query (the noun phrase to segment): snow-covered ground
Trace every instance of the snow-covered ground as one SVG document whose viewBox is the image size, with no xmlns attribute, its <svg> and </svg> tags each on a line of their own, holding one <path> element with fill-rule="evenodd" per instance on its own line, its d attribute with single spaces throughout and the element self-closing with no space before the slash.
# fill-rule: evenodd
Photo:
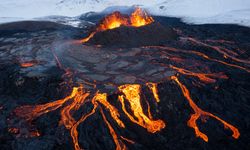
<svg viewBox="0 0 250 150">
<path fill-rule="evenodd" d="M 67 16 L 71 17 L 80 15 L 87 12 L 92 11 L 99 12 L 110 6 L 126 6 L 139 5 L 144 8 L 148 10 L 151 14 L 155 15 L 166 16 L 178 17 L 182 18 L 185 22 L 198 24 L 209 23 L 231 23 L 238 24 L 246 26 L 250 26 L 250 0 L 0 0 L 0 23 L 7 22 L 22 20 L 29 20 L 35 18 L 40 18 L 46 16 L 56 15 Z"/>
<path fill-rule="evenodd" d="M 250 26 L 250 0 L 165 0 L 164 2 L 156 4 L 156 5 L 148 7 L 148 8 L 152 14 L 163 16 L 168 16 L 179 17 L 183 19 L 183 21 L 190 23 L 200 24 L 209 23 L 229 23 L 238 24 L 246 26 Z"/>
</svg>

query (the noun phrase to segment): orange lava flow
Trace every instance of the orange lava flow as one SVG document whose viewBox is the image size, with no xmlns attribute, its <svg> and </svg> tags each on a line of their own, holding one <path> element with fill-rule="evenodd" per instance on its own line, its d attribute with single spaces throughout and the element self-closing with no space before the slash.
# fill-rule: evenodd
<svg viewBox="0 0 250 150">
<path fill-rule="evenodd" d="M 78 91 L 81 88 L 75 87 L 74 87 L 70 95 L 62 99 L 52 102 L 44 104 L 33 106 L 23 106 L 15 109 L 14 111 L 16 115 L 30 121 L 42 115 L 55 110 L 59 108 L 67 101 L 73 98 L 77 95 Z"/>
<path fill-rule="evenodd" d="M 63 123 L 66 128 L 69 129 L 74 125 L 76 121 L 75 120 L 72 116 L 72 111 L 77 111 L 82 104 L 83 104 L 85 100 L 89 95 L 89 93 L 84 93 L 83 88 L 82 86 L 79 92 L 78 90 L 78 92 L 72 100 L 74 101 L 72 103 L 64 107 L 61 112 L 61 123 Z"/>
<path fill-rule="evenodd" d="M 123 122 L 119 119 L 120 115 L 117 109 L 113 106 L 107 101 L 107 94 L 105 93 L 103 94 L 99 94 L 97 98 L 96 99 L 97 101 L 104 105 L 106 109 L 108 109 L 112 117 L 117 123 L 120 127 L 125 128 L 125 126 Z"/>
<path fill-rule="evenodd" d="M 22 106 L 14 110 L 16 115 L 27 120 L 27 121 L 31 121 L 38 117 L 42 115 L 56 110 L 62 106 L 61 114 L 60 112 L 61 117 L 60 124 L 64 124 L 65 128 L 70 130 L 70 135 L 71 135 L 75 150 L 81 150 L 78 139 L 78 133 L 77 129 L 80 124 L 95 113 L 99 104 L 103 105 L 105 109 L 107 109 L 112 117 L 120 127 L 125 128 L 124 123 L 120 119 L 120 115 L 118 110 L 112 105 L 108 102 L 107 97 L 107 93 L 96 93 L 92 100 L 93 107 L 91 111 L 83 115 L 80 119 L 76 121 L 73 115 L 75 111 L 79 110 L 80 106 L 84 105 L 84 104 L 91 93 L 85 91 L 82 85 L 78 87 L 74 87 L 70 95 L 62 99 L 44 104 L 33 106 Z M 119 96 L 120 101 L 122 104 L 122 108 L 131 121 L 147 129 L 149 132 L 154 133 L 160 130 L 165 127 L 165 123 L 161 120 L 153 120 L 150 110 L 150 106 L 147 101 L 149 117 L 144 114 L 143 109 L 140 102 L 140 85 L 128 85 L 119 86 L 120 92 L 121 90 L 126 97 Z M 119 137 L 108 121 L 101 107 L 99 107 L 104 121 L 108 128 L 112 136 L 116 146 L 116 150 L 123 150 L 127 149 L 125 144 L 120 140 L 120 138 L 130 143 L 134 143 L 134 142 L 123 137 Z M 127 112 L 124 101 L 127 99 L 130 104 L 131 109 L 136 119 Z M 33 133 L 29 133 L 32 135 L 40 135 Z"/>
<path fill-rule="evenodd" d="M 224 65 L 240 69 L 245 71 L 249 73 L 250 73 L 250 69 L 234 64 L 229 63 L 216 59 L 210 57 L 203 53 L 192 50 L 187 50 L 177 49 L 172 47 L 162 46 L 147 46 L 144 48 L 158 48 L 171 51 L 175 52 L 179 52 L 189 54 L 193 54 L 208 60 L 220 63 Z"/>
<path fill-rule="evenodd" d="M 82 43 L 88 42 L 97 32 L 99 32 L 112 29 L 117 28 L 121 26 L 125 26 L 138 27 L 144 26 L 150 24 L 154 22 L 154 19 L 151 17 L 144 11 L 140 8 L 136 8 L 134 12 L 131 15 L 131 16 L 122 15 L 121 13 L 117 11 L 112 13 L 108 15 L 103 19 L 92 33 L 87 37 L 81 40 Z"/>
<path fill-rule="evenodd" d="M 152 120 L 144 114 L 142 106 L 140 100 L 141 100 L 140 95 L 140 85 L 136 84 L 127 84 L 119 87 L 117 88 L 125 95 L 121 95 L 118 97 L 122 105 L 122 108 L 124 112 L 131 121 L 147 129 L 148 132 L 154 133 L 161 130 L 161 129 L 165 128 L 165 123 L 161 120 Z M 128 112 L 125 105 L 125 100 L 127 100 L 128 101 L 130 105 L 130 109 L 131 109 L 135 118 L 131 115 Z"/>
<path fill-rule="evenodd" d="M 125 128 L 125 126 L 121 120 L 119 119 L 119 115 L 118 110 L 109 103 L 108 104 L 107 98 L 107 94 L 105 93 L 97 93 L 92 100 L 92 103 L 94 106 L 91 112 L 86 115 L 84 115 L 75 123 L 71 129 L 70 133 L 73 140 L 75 150 L 79 150 L 81 149 L 79 145 L 78 138 L 78 134 L 77 127 L 89 117 L 95 113 L 98 106 L 98 103 L 96 102 L 99 102 L 105 106 L 110 112 L 112 117 L 118 124 L 120 126 L 124 128 Z M 108 127 L 116 145 L 116 149 L 119 150 L 125 150 L 126 148 L 125 144 L 124 144 L 120 141 L 119 140 L 117 135 L 111 125 L 107 120 L 101 108 L 101 113 L 104 120 Z"/>
<path fill-rule="evenodd" d="M 206 83 L 215 83 L 216 81 L 216 80 L 212 78 L 215 78 L 228 79 L 228 77 L 222 73 L 212 73 L 208 74 L 202 73 L 198 73 L 192 72 L 188 70 L 181 68 L 176 67 L 171 65 L 170 68 L 171 68 L 179 72 L 180 73 L 191 76 L 193 76 L 197 77 L 202 81 Z"/>
<path fill-rule="evenodd" d="M 96 98 L 99 96 L 97 95 L 92 99 L 92 103 L 94 107 L 93 108 L 91 112 L 87 114 L 82 116 L 73 126 L 70 130 L 70 132 L 74 145 L 75 150 L 81 150 L 80 145 L 79 147 L 78 134 L 77 127 L 89 117 L 95 113 L 98 105 L 96 102 Z"/>
<path fill-rule="evenodd" d="M 116 146 L 116 150 L 126 150 L 127 148 L 125 144 L 121 141 L 119 139 L 115 131 L 111 125 L 106 118 L 106 117 L 102 109 L 100 109 L 100 111 L 104 121 L 108 127 L 111 135 L 112 135 L 114 141 Z"/>
<path fill-rule="evenodd" d="M 160 102 L 159 95 L 158 94 L 157 83 L 156 83 L 148 82 L 150 83 L 146 83 L 146 84 L 153 94 L 154 98 L 155 98 L 156 102 Z"/>
<path fill-rule="evenodd" d="M 240 134 L 237 128 L 230 124 L 226 122 L 220 118 L 208 112 L 202 110 L 195 104 L 190 95 L 190 93 L 186 86 L 182 84 L 176 76 L 172 76 L 171 79 L 175 81 L 180 87 L 185 98 L 188 100 L 189 104 L 192 108 L 194 112 L 191 116 L 187 123 L 189 127 L 193 128 L 195 131 L 196 136 L 202 139 L 207 142 L 208 142 L 208 138 L 206 134 L 202 133 L 199 129 L 196 122 L 200 117 L 205 116 L 211 117 L 219 121 L 223 124 L 226 129 L 230 129 L 233 132 L 232 137 L 236 139 L 238 139 L 240 135 Z"/>
<path fill-rule="evenodd" d="M 82 43 L 85 43 L 89 41 L 96 33 L 97 32 L 92 32 L 89 36 L 81 40 Z"/>
<path fill-rule="evenodd" d="M 233 53 L 229 50 L 225 48 L 217 47 L 219 46 L 214 46 L 204 43 L 193 38 L 187 37 L 187 40 L 189 40 L 197 44 L 199 44 L 203 46 L 205 46 L 211 48 L 224 55 L 225 57 L 230 58 L 235 61 L 238 62 L 249 64 L 250 64 L 250 61 L 249 60 L 245 60 L 237 58 L 228 54 L 228 53 L 232 53 L 231 54 Z"/>
<path fill-rule="evenodd" d="M 135 144 L 135 142 L 134 141 L 129 139 L 122 136 L 120 136 L 122 140 L 123 139 L 125 141 L 126 141 L 131 144 Z"/>
</svg>

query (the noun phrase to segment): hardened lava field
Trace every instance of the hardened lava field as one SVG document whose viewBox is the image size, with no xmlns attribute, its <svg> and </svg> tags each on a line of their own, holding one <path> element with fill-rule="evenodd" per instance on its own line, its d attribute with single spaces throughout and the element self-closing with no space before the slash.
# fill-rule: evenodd
<svg viewBox="0 0 250 150">
<path fill-rule="evenodd" d="M 131 14 L 125 15 L 117 11 L 106 16 L 98 15 L 92 17 L 81 18 L 85 21 L 100 20 L 90 28 L 75 28 L 48 22 L 33 22 L 11 23 L 9 28 L 4 25 L 0 26 L 0 76 L 0 140 L 0 147 L 4 149 L 36 149 L 40 150 L 47 149 L 92 149 L 114 149 L 118 150 L 133 149 L 236 149 L 247 149 L 249 140 L 250 102 L 249 104 L 250 62 L 249 56 L 250 42 L 250 28 L 233 25 L 187 25 L 174 18 L 152 17 L 140 8 L 136 8 Z M 29 29 L 24 28 L 27 24 L 31 25 Z"/>
</svg>

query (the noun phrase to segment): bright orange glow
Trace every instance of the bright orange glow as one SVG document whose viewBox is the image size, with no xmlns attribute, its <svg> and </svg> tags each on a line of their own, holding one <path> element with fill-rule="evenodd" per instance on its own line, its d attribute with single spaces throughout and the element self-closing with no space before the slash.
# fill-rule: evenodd
<svg viewBox="0 0 250 150">
<path fill-rule="evenodd" d="M 16 115 L 30 121 L 42 115 L 55 110 L 59 108 L 67 101 L 75 97 L 78 92 L 78 90 L 81 88 L 75 87 L 74 87 L 71 94 L 68 96 L 62 99 L 52 102 L 44 104 L 33 106 L 23 106 L 16 109 L 14 111 Z"/>
<path fill-rule="evenodd" d="M 193 54 L 195 55 L 211 61 L 217 62 L 224 65 L 240 69 L 245 71 L 249 73 L 250 73 L 250 69 L 248 69 L 248 68 L 237 65 L 236 64 L 228 63 L 224 61 L 209 57 L 209 56 L 203 53 L 197 51 L 191 50 L 176 49 L 176 48 L 164 46 L 147 46 L 143 48 L 158 48 L 166 50 L 175 52 L 179 52 L 187 54 Z"/>
<path fill-rule="evenodd" d="M 29 62 L 24 62 L 20 63 L 20 66 L 24 68 L 32 67 L 38 64 L 38 62 L 34 61 L 27 61 Z"/>
<path fill-rule="evenodd" d="M 78 92 L 72 100 L 73 102 L 70 104 L 64 107 L 61 112 L 61 123 L 63 123 L 66 128 L 69 129 L 74 125 L 76 121 L 75 120 L 72 116 L 71 112 L 72 114 L 73 112 L 78 110 L 80 106 L 84 103 L 85 99 L 89 96 L 89 93 L 84 93 L 83 88 L 82 86 L 81 86 Z"/>
<path fill-rule="evenodd" d="M 250 61 L 249 60 L 245 60 L 241 59 L 235 57 L 234 55 L 238 55 L 232 51 L 228 50 L 228 49 L 217 46 L 213 46 L 202 42 L 193 38 L 189 37 L 186 38 L 186 39 L 197 44 L 211 48 L 220 53 L 226 58 L 229 58 L 237 62 L 248 64 L 250 64 Z M 229 53 L 231 54 L 228 54 Z"/>
<path fill-rule="evenodd" d="M 82 116 L 73 126 L 70 130 L 70 132 L 74 145 L 75 150 L 81 150 L 80 146 L 79 145 L 78 137 L 78 133 L 77 129 L 79 125 L 83 122 L 89 117 L 95 113 L 98 105 L 97 106 L 96 100 L 96 96 L 92 99 L 92 103 L 94 107 L 93 108 L 91 112 L 87 114 Z"/>
<path fill-rule="evenodd" d="M 127 148 L 123 142 L 125 141 L 133 145 L 135 142 L 117 134 L 103 111 L 103 108 L 108 111 L 111 117 L 121 128 L 125 128 L 124 122 L 120 119 L 120 115 L 119 110 L 108 101 L 107 97 L 107 93 L 96 93 L 92 99 L 89 99 L 90 95 L 90 92 L 86 92 L 83 86 L 74 87 L 72 91 L 69 95 L 62 99 L 44 104 L 33 106 L 23 106 L 15 109 L 16 115 L 25 119 L 28 121 L 31 121 L 38 117 L 42 115 L 56 110 L 61 107 L 61 119 L 60 124 L 64 125 L 66 129 L 70 130 L 70 134 L 72 138 L 75 150 L 81 150 L 79 143 L 77 127 L 82 123 L 91 116 L 95 114 L 96 111 L 100 110 L 103 120 L 107 126 L 111 135 L 116 146 L 116 150 L 126 150 Z M 159 119 L 154 121 L 150 108 L 150 104 L 146 99 L 147 109 L 148 110 L 144 110 L 141 101 L 141 85 L 137 84 L 126 84 L 118 87 L 119 92 L 118 98 L 122 106 L 122 110 L 129 119 L 132 122 L 148 130 L 148 132 L 153 133 L 157 132 L 163 129 L 166 125 L 164 121 Z M 187 100 L 194 112 L 190 117 L 187 123 L 189 127 L 193 128 L 195 132 L 196 136 L 208 142 L 208 138 L 206 134 L 202 133 L 197 125 L 197 120 L 205 116 L 213 118 L 217 120 L 223 124 L 226 129 L 229 129 L 233 132 L 232 137 L 238 140 L 240 134 L 237 128 L 221 119 L 215 115 L 208 112 L 204 111 L 197 106 L 192 99 L 190 93 L 186 87 L 186 86 L 182 84 L 176 76 L 172 76 L 171 79 L 175 81 L 179 86 L 184 96 Z M 200 80 L 208 82 L 213 82 L 214 78 L 227 78 L 222 74 L 205 74 L 195 73 L 181 68 L 170 66 L 174 69 L 185 75 L 197 76 Z M 93 107 L 91 111 L 83 114 L 79 120 L 75 120 L 73 116 L 75 111 L 79 110 L 88 100 L 92 100 L 91 101 Z M 157 103 L 160 101 L 157 88 L 157 83 L 152 83 L 150 82 L 145 84 L 151 91 Z M 32 131 L 29 136 L 31 137 L 40 136 L 40 133 L 37 131 Z M 14 134 L 18 134 L 19 130 L 14 128 L 12 130 L 11 127 L 8 131 Z M 67 71 L 65 75 L 68 75 Z M 146 112 L 147 114 L 143 113 Z"/>
<path fill-rule="evenodd" d="M 154 22 L 154 19 L 151 17 L 144 11 L 140 8 L 136 8 L 134 12 L 132 13 L 130 17 L 123 15 L 119 12 L 114 12 L 111 14 L 105 17 L 96 28 L 94 32 L 93 32 L 87 37 L 81 40 L 83 43 L 87 42 L 98 32 L 99 32 L 112 29 L 117 28 L 121 26 L 128 26 L 137 27 L 144 26 L 150 24 Z"/>
<path fill-rule="evenodd" d="M 81 40 L 82 43 L 84 43 L 90 40 L 96 33 L 97 32 L 92 32 L 88 37 Z"/>
<path fill-rule="evenodd" d="M 102 115 L 104 121 L 108 127 L 111 135 L 112 135 L 114 141 L 116 146 L 116 150 L 125 150 L 127 149 L 125 144 L 121 141 L 119 139 L 115 131 L 112 127 L 111 125 L 106 118 L 106 117 L 102 109 L 100 109 L 100 111 Z"/>
<path fill-rule="evenodd" d="M 154 133 L 161 130 L 161 129 L 165 128 L 165 123 L 161 120 L 152 120 L 144 114 L 142 106 L 140 100 L 141 100 L 140 95 L 140 85 L 136 84 L 126 84 L 128 85 L 123 85 L 119 87 L 119 90 L 125 95 L 121 95 L 120 94 L 119 99 L 122 105 L 122 108 L 124 112 L 131 121 L 147 129 L 148 131 L 149 132 Z M 130 105 L 130 109 L 132 110 L 134 117 L 128 113 L 128 112 L 125 105 L 125 100 L 127 100 L 128 101 Z M 135 116 L 136 118 L 136 119 L 134 118 Z"/>
<path fill-rule="evenodd" d="M 103 19 L 99 25 L 96 30 L 99 31 L 103 31 L 116 28 L 120 27 L 122 25 L 128 25 L 129 23 L 127 18 L 123 16 L 122 15 L 120 12 L 115 12 L 107 16 Z"/>
<path fill-rule="evenodd" d="M 240 135 L 240 134 L 237 128 L 230 124 L 226 122 L 220 118 L 208 112 L 202 110 L 195 104 L 190 95 L 190 93 L 186 86 L 182 84 L 176 76 L 172 76 L 171 79 L 175 81 L 180 87 L 185 98 L 188 100 L 189 104 L 195 113 L 191 115 L 191 116 L 187 123 L 189 127 L 193 128 L 195 131 L 196 136 L 201 138 L 205 141 L 208 142 L 208 138 L 206 134 L 202 133 L 199 129 L 196 122 L 200 117 L 205 116 L 211 117 L 219 121 L 224 125 L 226 129 L 230 129 L 233 133 L 232 137 L 236 139 L 238 139 Z"/>
<path fill-rule="evenodd" d="M 78 87 L 74 87 L 70 95 L 62 99 L 44 104 L 33 106 L 23 106 L 15 109 L 16 115 L 25 119 L 28 121 L 31 121 L 38 117 L 42 115 L 56 110 L 61 107 L 63 107 L 61 111 L 61 119 L 60 124 L 63 124 L 66 128 L 70 130 L 70 134 L 72 138 L 74 145 L 75 150 L 81 150 L 78 140 L 78 133 L 77 129 L 79 125 L 96 112 L 99 103 L 103 105 L 110 113 L 111 117 L 115 120 L 120 127 L 125 128 L 124 123 L 119 119 L 120 115 L 117 109 L 107 101 L 107 93 L 96 93 L 94 97 L 93 97 L 91 101 L 93 105 L 93 109 L 88 113 L 84 114 L 77 122 L 73 116 L 73 113 L 79 109 L 86 101 L 90 94 L 91 93 L 85 91 L 82 85 Z M 150 110 L 150 106 L 147 101 L 148 108 L 148 112 L 150 117 L 148 117 L 143 113 L 143 109 L 140 102 L 140 85 L 126 85 L 118 87 L 125 95 L 125 97 L 119 96 L 122 103 L 123 110 L 130 119 L 133 122 L 147 129 L 149 132 L 154 133 L 160 130 L 165 127 L 165 123 L 161 120 L 152 120 L 152 116 Z M 115 143 L 117 150 L 123 150 L 127 149 L 125 144 L 118 138 L 121 138 L 128 142 L 133 143 L 134 142 L 123 137 L 119 137 L 106 118 L 105 114 L 103 112 L 101 107 L 99 107 L 104 121 L 108 127 L 111 134 Z M 134 119 L 127 111 L 125 107 L 125 100 L 128 100 L 129 103 L 134 115 L 138 120 Z M 36 136 L 40 136 L 39 132 L 31 132 L 30 135 L 31 137 Z M 18 131 L 11 130 L 13 133 Z"/>
<path fill-rule="evenodd" d="M 148 87 L 152 92 L 156 101 L 156 102 L 160 102 L 159 95 L 158 94 L 157 83 L 153 83 L 151 82 L 146 84 Z"/>
<path fill-rule="evenodd" d="M 117 109 L 113 106 L 107 101 L 107 94 L 105 93 L 103 94 L 98 94 L 96 98 L 97 102 L 98 101 L 105 106 L 106 109 L 108 109 L 112 117 L 117 123 L 120 127 L 125 128 L 125 126 L 123 122 L 119 119 L 120 115 Z"/>
<path fill-rule="evenodd" d="M 131 14 L 130 18 L 131 24 L 131 26 L 138 27 L 146 25 L 151 23 L 155 21 L 154 20 L 152 17 L 148 16 L 148 14 L 140 8 L 138 8 Z"/>
<path fill-rule="evenodd" d="M 202 81 L 206 83 L 215 83 L 216 81 L 216 80 L 212 78 L 215 78 L 227 79 L 229 78 L 225 75 L 221 73 L 210 73 L 212 74 L 198 73 L 192 72 L 188 70 L 181 68 L 176 67 L 171 65 L 170 68 L 171 68 L 179 72 L 180 73 L 191 76 L 193 76 L 197 77 Z"/>
<path fill-rule="evenodd" d="M 89 117 L 95 113 L 98 105 L 97 101 L 98 102 L 99 102 L 105 106 L 110 112 L 112 117 L 118 124 L 120 126 L 124 128 L 125 126 L 121 120 L 119 119 L 119 115 L 118 110 L 109 103 L 108 103 L 107 99 L 107 95 L 106 93 L 100 94 L 102 93 L 97 93 L 92 100 L 93 108 L 91 112 L 86 115 L 83 115 L 73 126 L 70 131 L 73 141 L 75 150 L 81 150 L 78 140 L 78 134 L 77 127 Z M 125 144 L 124 144 L 119 140 L 117 135 L 114 130 L 110 124 L 107 120 L 102 110 L 100 108 L 102 116 L 110 131 L 110 133 L 112 136 L 116 145 L 116 149 L 119 150 L 125 150 L 126 148 Z"/>
</svg>

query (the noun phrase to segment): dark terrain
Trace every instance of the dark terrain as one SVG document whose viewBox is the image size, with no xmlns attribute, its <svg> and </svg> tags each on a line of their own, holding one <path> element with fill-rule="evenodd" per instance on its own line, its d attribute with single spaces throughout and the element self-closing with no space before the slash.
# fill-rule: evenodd
<svg viewBox="0 0 250 150">
<path fill-rule="evenodd" d="M 22 118 L 14 110 L 22 106 L 43 104 L 61 99 L 70 94 L 73 87 L 89 82 L 97 85 L 85 84 L 85 88 L 93 93 L 98 90 L 109 94 L 108 101 L 117 108 L 126 127 L 125 129 L 119 127 L 103 106 L 97 110 L 104 110 L 106 117 L 118 135 L 130 139 L 133 143 L 121 139 L 128 149 L 159 150 L 169 149 L 174 150 L 204 149 L 247 150 L 250 146 L 250 32 L 250 28 L 233 25 L 216 24 L 206 25 L 190 25 L 183 23 L 178 18 L 154 17 L 155 21 L 160 23 L 164 27 L 171 27 L 179 36 L 173 40 L 162 42 L 167 36 L 161 34 L 159 42 L 143 42 L 144 37 L 134 37 L 130 39 L 136 43 L 126 47 L 126 39 L 123 39 L 119 46 L 98 47 L 98 39 L 93 43 L 96 45 L 84 45 L 74 42 L 88 35 L 90 28 L 76 28 L 49 22 L 23 22 L 0 25 L 0 149 L 7 150 L 49 150 L 74 149 L 69 130 L 59 123 L 61 118 L 60 114 L 61 108 L 42 115 L 29 122 Z M 116 87 L 127 83 L 132 84 L 136 83 L 142 86 L 141 96 L 145 114 L 147 106 L 146 101 L 150 104 L 153 118 L 160 119 L 166 123 L 166 127 L 158 132 L 150 133 L 144 128 L 130 121 L 122 111 L 122 107 L 117 99 L 120 94 Z M 94 150 L 115 149 L 116 146 L 108 129 L 102 118 L 101 111 L 98 111 L 78 126 L 80 148 Z M 202 110 L 212 113 L 238 128 L 241 136 L 237 139 L 233 138 L 230 130 L 225 129 L 222 123 L 210 117 L 202 116 L 197 122 L 200 130 L 209 137 L 208 143 L 195 136 L 194 129 L 189 127 L 187 123 L 193 111 L 177 83 L 172 80 L 170 76 L 177 76 L 183 85 L 187 87 L 193 100 Z M 214 77 L 214 82 L 207 82 L 194 75 L 183 74 L 177 69 L 173 69 L 173 66 L 187 70 L 195 74 L 222 74 L 227 77 Z M 152 94 L 145 85 L 148 81 L 157 83 L 160 102 L 156 103 Z M 91 111 L 92 105 L 88 103 L 75 112 L 74 117 L 79 118 L 85 113 Z M 96 22 L 104 16 L 93 16 L 81 18 L 84 20 Z M 152 40 L 158 37 L 156 32 L 150 39 Z M 100 45 L 104 45 L 108 41 L 102 40 Z M 24 66 L 25 63 L 32 63 L 32 66 Z M 69 69 L 71 76 L 67 75 Z M 209 59 L 201 56 L 206 55 Z"/>
</svg>

